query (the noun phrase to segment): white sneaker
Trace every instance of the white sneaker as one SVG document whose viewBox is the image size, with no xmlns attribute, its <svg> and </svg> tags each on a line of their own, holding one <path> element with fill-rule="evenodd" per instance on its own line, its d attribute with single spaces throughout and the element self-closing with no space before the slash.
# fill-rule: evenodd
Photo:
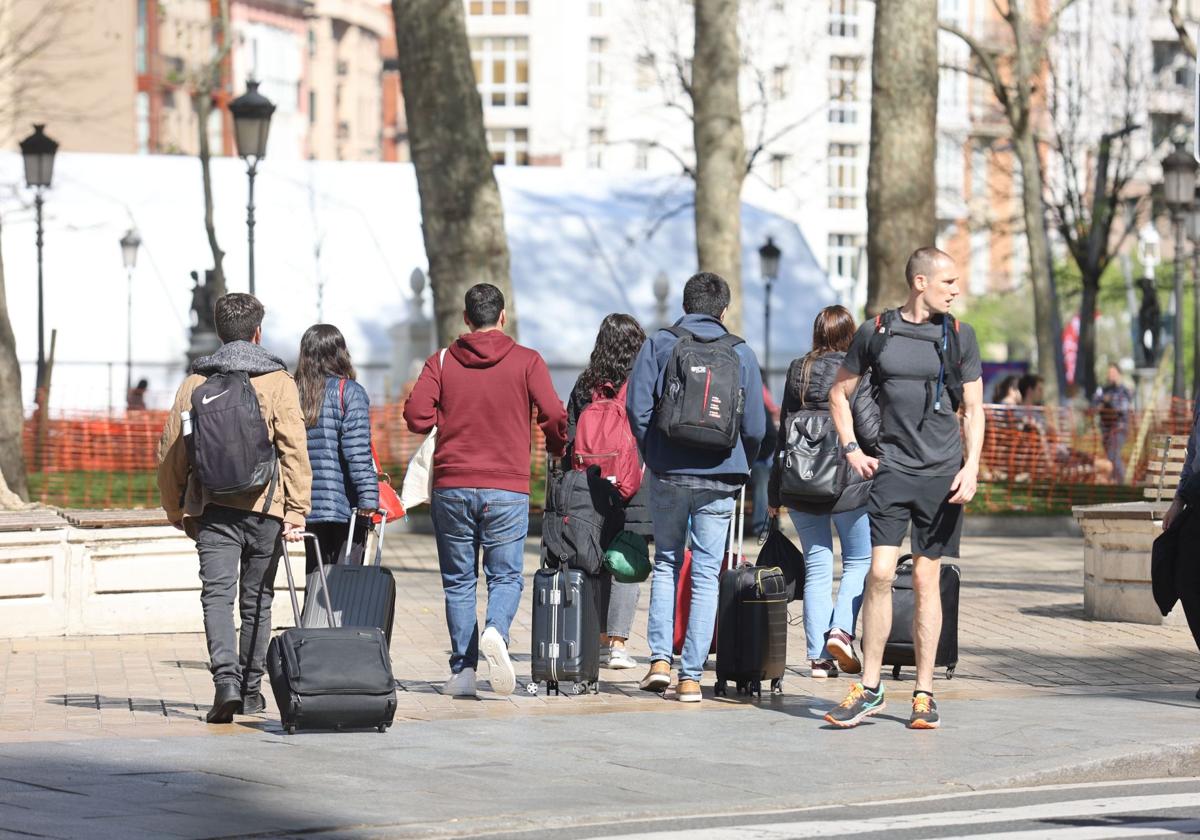
<svg viewBox="0 0 1200 840">
<path fill-rule="evenodd" d="M 490 669 L 489 677 L 492 689 L 497 695 L 511 695 L 515 689 L 516 681 L 516 675 L 505 643 L 498 630 L 494 627 L 488 627 L 480 638 L 479 647 L 480 651 L 489 663 Z"/>
<path fill-rule="evenodd" d="M 442 693 L 452 697 L 475 697 L 477 693 L 476 686 L 476 674 L 475 669 L 465 668 L 458 673 L 451 676 L 443 686 Z"/>
<path fill-rule="evenodd" d="M 599 666 L 602 668 L 608 668 L 611 657 L 612 650 L 611 646 L 601 646 L 599 654 Z"/>
<path fill-rule="evenodd" d="M 625 648 L 613 648 L 610 653 L 606 667 L 613 670 L 624 670 L 637 668 L 638 664 L 634 658 L 629 654 Z"/>
</svg>

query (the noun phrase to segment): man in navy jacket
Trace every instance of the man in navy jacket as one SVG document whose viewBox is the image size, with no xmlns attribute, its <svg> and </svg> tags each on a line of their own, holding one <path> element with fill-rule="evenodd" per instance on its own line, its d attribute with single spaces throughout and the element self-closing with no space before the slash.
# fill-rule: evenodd
<svg viewBox="0 0 1200 840">
<path fill-rule="evenodd" d="M 656 555 L 649 612 L 648 639 L 651 650 L 651 669 L 640 685 L 643 689 L 662 693 L 670 683 L 676 585 L 690 531 L 692 555 L 692 595 L 686 638 L 681 655 L 677 696 L 683 702 L 701 701 L 699 681 L 714 632 L 718 592 L 718 579 L 735 505 L 735 496 L 746 482 L 766 429 L 759 362 L 748 345 L 740 342 L 734 349 L 740 361 L 740 380 L 745 406 L 740 428 L 740 444 L 722 452 L 674 443 L 657 427 L 654 415 L 663 391 L 665 376 L 678 337 L 668 330 L 659 330 L 646 341 L 635 361 L 627 389 L 627 413 L 650 475 L 650 503 Z M 719 275 L 703 272 L 687 280 L 683 296 L 684 317 L 674 324 L 702 339 L 716 339 L 728 332 L 722 323 L 731 298 L 728 284 Z"/>
</svg>

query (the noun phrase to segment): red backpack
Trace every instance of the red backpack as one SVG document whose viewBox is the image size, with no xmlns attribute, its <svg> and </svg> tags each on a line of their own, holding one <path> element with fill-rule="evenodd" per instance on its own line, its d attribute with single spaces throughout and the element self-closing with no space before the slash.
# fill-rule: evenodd
<svg viewBox="0 0 1200 840">
<path fill-rule="evenodd" d="M 636 441 L 630 428 L 626 412 L 626 388 L 624 384 L 615 392 L 610 382 L 594 389 L 591 403 L 582 411 L 577 421 L 576 432 L 571 460 L 574 470 L 585 471 L 592 465 L 598 466 L 603 477 L 613 481 L 623 500 L 628 501 L 637 493 L 642 481 L 642 468 Z"/>
</svg>

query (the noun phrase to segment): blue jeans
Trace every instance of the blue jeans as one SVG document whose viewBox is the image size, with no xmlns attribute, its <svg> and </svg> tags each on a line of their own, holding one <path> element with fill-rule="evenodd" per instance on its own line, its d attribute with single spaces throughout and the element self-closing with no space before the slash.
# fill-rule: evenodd
<svg viewBox="0 0 1200 840">
<path fill-rule="evenodd" d="M 865 578 L 870 568 L 872 547 L 866 506 L 836 514 L 813 514 L 795 511 L 788 511 L 799 535 L 805 557 L 805 576 L 803 616 L 808 658 L 814 660 L 831 658 L 825 647 L 825 634 L 832 629 L 840 629 L 853 637 L 862 600 Z M 842 546 L 842 575 L 836 602 L 832 596 L 833 573 L 833 548 L 831 524 L 836 527 Z"/>
<path fill-rule="evenodd" d="M 503 490 L 458 488 L 433 490 L 431 508 L 445 599 L 446 617 L 451 643 L 450 669 L 453 674 L 465 668 L 477 668 L 479 655 L 476 593 L 479 552 L 482 547 L 488 591 L 486 627 L 495 627 L 507 643 L 510 626 L 519 606 L 523 585 L 524 544 L 528 531 L 529 495 Z"/>
<path fill-rule="evenodd" d="M 656 477 L 651 477 L 650 502 L 655 544 L 655 562 L 652 580 L 647 633 L 652 661 L 670 662 L 672 657 L 676 587 L 685 549 L 690 536 L 692 552 L 692 593 L 686 637 L 681 656 L 679 678 L 699 681 L 712 640 L 716 620 L 719 572 L 726 548 L 735 501 L 729 493 L 709 490 L 694 490 L 673 485 Z"/>
</svg>

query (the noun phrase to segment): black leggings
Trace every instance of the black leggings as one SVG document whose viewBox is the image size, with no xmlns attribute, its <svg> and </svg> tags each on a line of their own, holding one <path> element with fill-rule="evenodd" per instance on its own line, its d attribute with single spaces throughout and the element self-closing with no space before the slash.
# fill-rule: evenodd
<svg viewBox="0 0 1200 840">
<path fill-rule="evenodd" d="M 348 560 L 343 558 L 349 526 L 349 522 L 315 522 L 306 524 L 307 530 L 316 535 L 323 563 L 327 566 L 343 562 L 360 566 L 364 561 L 367 521 L 366 517 L 355 517 L 354 538 L 351 547 Z M 311 541 L 305 541 L 306 575 L 317 571 L 316 560 Z"/>
</svg>

